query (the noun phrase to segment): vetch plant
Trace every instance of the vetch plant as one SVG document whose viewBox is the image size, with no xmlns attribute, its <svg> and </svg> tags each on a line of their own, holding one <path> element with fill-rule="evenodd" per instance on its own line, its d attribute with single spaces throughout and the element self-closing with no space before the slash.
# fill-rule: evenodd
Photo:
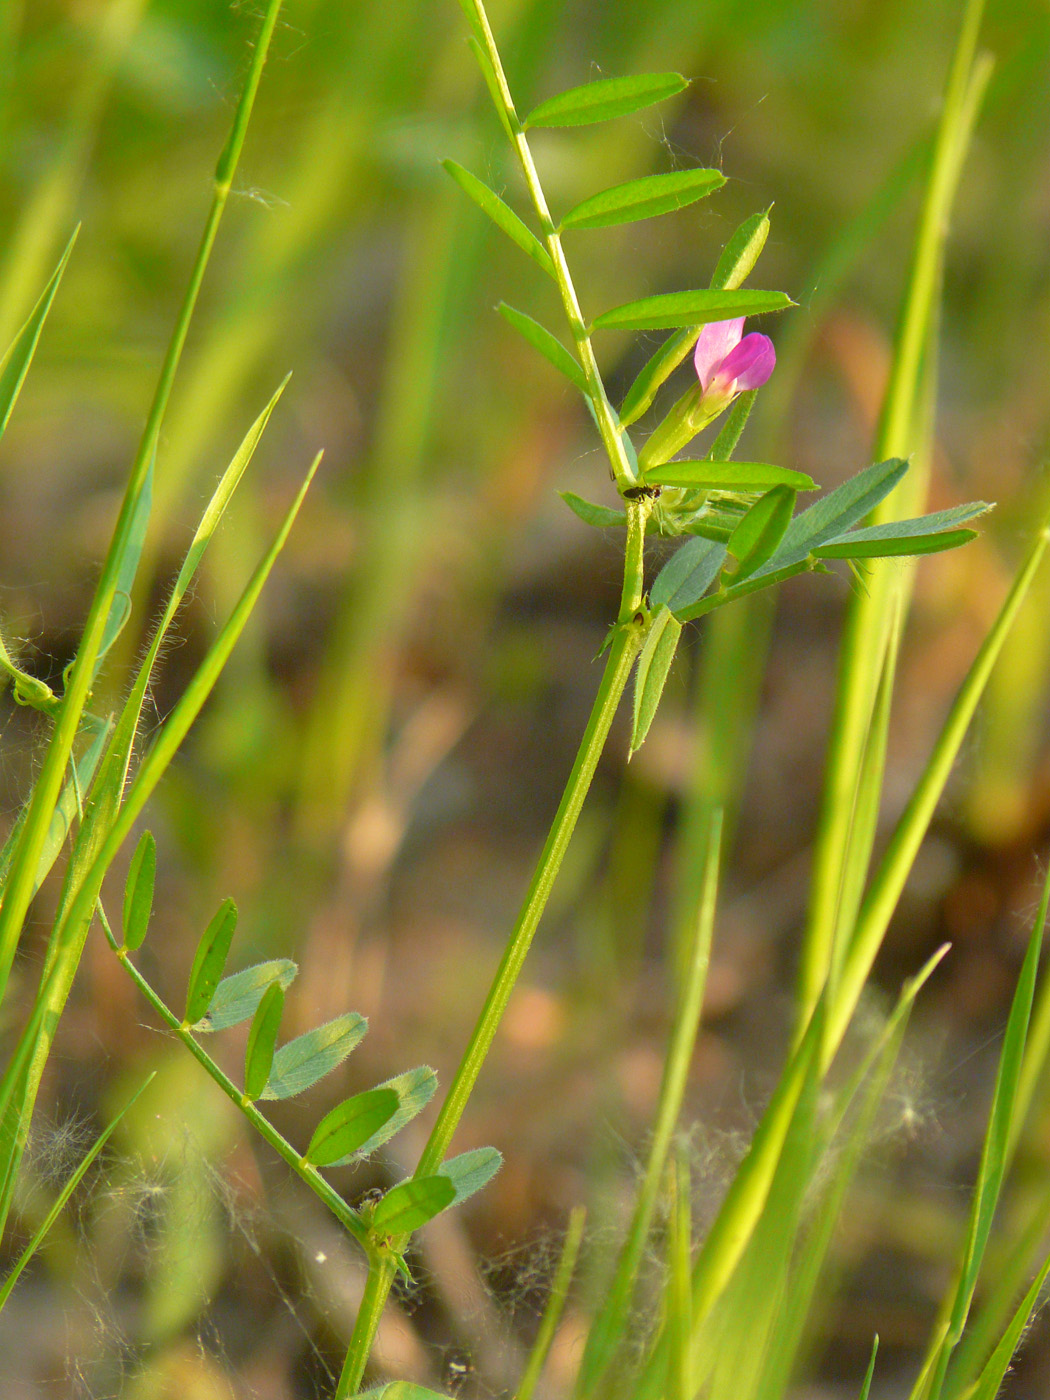
<svg viewBox="0 0 1050 1400">
<path fill-rule="evenodd" d="M 930 450 L 937 296 L 949 210 L 988 71 L 976 54 L 981 4 L 969 2 L 938 128 L 875 461 L 801 509 L 817 483 L 795 468 L 734 457 L 758 393 L 775 372 L 774 340 L 744 322 L 792 308 L 787 294 L 745 287 L 767 242 L 771 210 L 757 211 L 730 236 L 705 287 L 647 295 L 591 314 L 565 248 L 606 228 L 671 215 L 715 195 L 726 179 L 717 169 L 683 169 L 627 180 L 552 214 L 529 132 L 571 142 L 576 129 L 641 113 L 687 88 L 676 72 L 605 78 L 546 98 L 520 116 L 482 0 L 461 0 L 473 51 L 523 181 L 522 213 L 461 164 L 445 161 L 450 177 L 556 290 L 566 322 L 563 335 L 505 303 L 499 313 L 580 395 L 599 436 L 618 498 L 615 507 L 563 493 L 567 504 L 588 525 L 625 532 L 619 605 L 608 632 L 597 693 L 554 819 L 469 1041 L 442 1097 L 434 1071 L 424 1064 L 341 1099 L 297 1145 L 276 1128 L 266 1106 L 307 1092 L 346 1063 L 368 1032 L 365 1017 L 350 1010 L 297 1036 L 281 1037 L 286 995 L 299 969 L 283 956 L 228 972 L 239 912 L 224 899 L 199 939 L 181 1002 L 169 1006 L 137 965 L 153 924 L 158 858 L 153 834 L 142 832 L 130 860 L 119 921 L 108 916 L 102 885 L 218 679 L 290 532 L 317 461 L 240 598 L 175 707 L 144 744 L 142 710 L 163 645 L 285 387 L 282 383 L 248 430 L 208 503 L 125 700 L 105 714 L 95 700 L 100 669 L 126 623 L 146 538 L 155 474 L 163 474 L 166 406 L 247 129 L 281 0 L 269 0 L 244 89 L 214 180 L 213 202 L 82 637 L 61 694 L 29 675 L 0 640 L 0 683 L 50 727 L 35 791 L 0 854 L 0 997 L 24 937 L 31 900 L 66 846 L 69 853 L 38 984 L 0 1082 L 0 1225 L 11 1212 L 41 1078 L 90 929 L 95 922 L 152 1013 L 360 1248 L 368 1272 L 334 1397 L 359 1394 L 394 1280 L 411 1278 L 413 1235 L 490 1183 L 502 1161 L 494 1146 L 449 1154 L 542 918 L 624 694 L 633 679 L 629 752 L 642 747 L 660 706 L 684 626 L 802 573 L 827 574 L 842 559 L 859 577 L 847 631 L 811 915 L 802 946 L 796 1037 L 746 1153 L 701 1241 L 695 1243 L 690 1158 L 677 1141 L 715 932 L 724 822 L 716 806 L 685 855 L 696 871 L 696 895 L 676 951 L 677 997 L 651 1140 L 622 1243 L 592 1307 L 571 1388 L 574 1400 L 773 1400 L 786 1395 L 802 1353 L 830 1242 L 896 1060 L 914 1002 L 948 950 L 930 956 L 844 1067 L 838 1057 L 888 925 L 980 696 L 1048 543 L 1042 526 L 968 674 L 882 857 L 872 860 L 898 643 L 909 599 L 908 559 L 968 544 L 983 501 L 923 514 L 923 479 Z M 1049 881 L 1012 1003 L 965 1242 L 911 1400 L 992 1400 L 1050 1269 L 1019 1244 L 1011 1260 L 1012 1294 L 966 1331 L 1009 1168 L 1050 1047 L 1050 995 L 1037 976 Z M 373 1198 L 348 1200 L 324 1174 L 375 1155 L 441 1097 L 415 1170 Z M 0 366 L 0 432 L 7 426 L 72 250 L 72 243 Z M 517 1397 L 536 1393 L 583 1243 L 583 1216 L 577 1212 Z M 604 332 L 670 332 L 615 404 L 598 353 Z M 113 1120 L 71 1176 L 0 1290 L 0 1307 L 116 1125 Z M 656 1248 L 663 1264 L 655 1323 L 639 1323 L 644 1258 Z M 214 1037 L 247 1025 L 243 1069 L 231 1076 L 209 1049 Z M 390 1400 L 416 1400 L 434 1393 L 396 1380 L 375 1391 Z M 720 419 L 714 439 L 693 458 L 678 455 Z M 686 387 L 673 398 L 670 383 L 688 358 Z M 860 1394 L 874 1385 L 877 1338 Z M 651 541 L 668 541 L 653 568 Z"/>
</svg>

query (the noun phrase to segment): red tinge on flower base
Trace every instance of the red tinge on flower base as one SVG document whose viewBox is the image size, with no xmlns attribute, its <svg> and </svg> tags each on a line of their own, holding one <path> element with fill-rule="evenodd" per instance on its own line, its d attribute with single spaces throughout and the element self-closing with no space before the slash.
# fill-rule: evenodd
<svg viewBox="0 0 1050 1400">
<path fill-rule="evenodd" d="M 759 333 L 742 336 L 745 317 L 730 320 L 706 324 L 701 331 L 696 344 L 694 363 L 706 400 L 723 399 L 727 401 L 740 392 L 758 388 L 768 380 L 777 362 L 771 339 Z"/>
</svg>

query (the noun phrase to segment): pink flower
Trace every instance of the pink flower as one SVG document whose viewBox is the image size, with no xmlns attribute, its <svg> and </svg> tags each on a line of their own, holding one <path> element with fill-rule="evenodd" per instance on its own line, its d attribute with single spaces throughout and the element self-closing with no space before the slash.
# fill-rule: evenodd
<svg viewBox="0 0 1050 1400">
<path fill-rule="evenodd" d="M 752 333 L 742 337 L 744 317 L 704 325 L 696 343 L 694 362 L 703 392 L 704 405 L 718 403 L 723 406 L 740 392 L 758 388 L 768 380 L 775 366 L 776 358 L 772 342 L 764 334 Z"/>
</svg>

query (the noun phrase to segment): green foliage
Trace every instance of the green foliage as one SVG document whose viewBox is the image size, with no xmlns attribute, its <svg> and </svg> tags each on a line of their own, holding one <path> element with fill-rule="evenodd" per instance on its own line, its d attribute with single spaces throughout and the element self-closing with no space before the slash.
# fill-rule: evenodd
<svg viewBox="0 0 1050 1400">
<path fill-rule="evenodd" d="M 796 491 L 787 485 L 777 485 L 767 492 L 749 509 L 735 529 L 727 542 L 727 553 L 737 561 L 732 577 L 734 581 L 741 581 L 768 562 L 775 553 L 791 522 L 796 499 Z"/>
<path fill-rule="evenodd" d="M 361 1041 L 368 1028 L 364 1016 L 351 1012 L 306 1032 L 277 1049 L 266 1085 L 259 1097 L 263 1099 L 284 1099 L 304 1092 L 340 1065 Z"/>
<path fill-rule="evenodd" d="M 656 73 L 617 78 L 603 79 L 568 90 L 541 103 L 530 112 L 524 123 L 524 127 L 566 127 L 590 124 L 629 115 L 677 95 L 688 86 L 687 80 L 677 73 Z"/>
<path fill-rule="evenodd" d="M 554 277 L 554 267 L 549 255 L 532 232 L 504 201 L 468 170 L 448 158 L 443 163 L 444 168 L 460 187 L 492 220 L 519 247 L 550 277 Z"/>
<path fill-rule="evenodd" d="M 701 599 L 716 580 L 724 564 L 727 552 L 724 545 L 698 536 L 678 548 L 658 574 L 650 590 L 650 601 L 655 607 L 666 606 L 678 617 Z"/>
<path fill-rule="evenodd" d="M 206 1013 L 191 1024 L 194 1031 L 201 1032 L 220 1032 L 251 1018 L 269 987 L 276 982 L 284 991 L 290 986 L 298 971 L 296 964 L 288 959 L 280 958 L 257 964 L 222 979 L 215 989 Z"/>
<path fill-rule="evenodd" d="M 36 350 L 44 324 L 50 310 L 79 232 L 79 227 L 71 237 L 56 268 L 29 317 L 0 361 L 0 438 L 4 434 Z"/>
<path fill-rule="evenodd" d="M 257 1100 L 264 1091 L 271 1073 L 284 1005 L 284 992 L 279 983 L 275 982 L 268 986 L 254 1014 L 249 1032 L 246 1049 L 244 1079 L 244 1092 L 247 1100 Z"/>
<path fill-rule="evenodd" d="M 389 1124 L 402 1102 L 394 1088 L 380 1087 L 354 1096 L 342 1102 L 324 1116 L 318 1125 L 303 1156 L 304 1161 L 319 1167 L 339 1165 L 351 1160 L 359 1153 L 367 1155 L 362 1149 L 385 1125 Z"/>
<path fill-rule="evenodd" d="M 794 303 L 783 293 L 744 289 L 731 291 L 703 289 L 651 296 L 616 307 L 598 316 L 592 324 L 591 330 L 606 329 L 645 330 L 695 326 L 740 317 L 754 316 L 785 309 Z"/>
<path fill-rule="evenodd" d="M 513 327 L 582 393 L 587 393 L 586 377 L 579 363 L 549 331 L 534 319 L 501 301 L 497 309 L 506 321 Z"/>
<path fill-rule="evenodd" d="M 706 459 L 678 459 L 646 470 L 645 479 L 648 484 L 691 489 L 729 491 L 745 493 L 766 491 L 775 486 L 787 487 L 796 492 L 816 489 L 811 477 L 804 473 L 770 464 L 732 461 L 719 461 Z"/>
<path fill-rule="evenodd" d="M 237 906 L 232 899 L 226 898 L 202 935 L 196 951 L 188 983 L 184 1022 L 189 1025 L 195 1025 L 203 1020 L 211 1007 L 225 967 L 238 919 Z"/>
<path fill-rule="evenodd" d="M 375 1206 L 372 1216 L 372 1228 L 377 1234 L 386 1235 L 408 1234 L 420 1228 L 453 1203 L 455 1192 L 454 1184 L 446 1177 L 438 1175 L 406 1180 L 391 1188 Z"/>
<path fill-rule="evenodd" d="M 682 627 L 666 604 L 661 604 L 651 619 L 636 671 L 630 751 L 632 755 L 643 743 L 659 705 L 681 633 Z"/>
<path fill-rule="evenodd" d="M 584 523 L 598 528 L 617 527 L 622 528 L 626 526 L 626 512 L 588 501 L 568 490 L 559 493 L 566 504 Z"/>
<path fill-rule="evenodd" d="M 582 201 L 571 209 L 561 220 L 560 229 L 589 229 L 607 227 L 638 221 L 679 210 L 709 195 L 725 184 L 725 178 L 717 170 L 693 169 L 648 176 L 613 187 Z"/>
<path fill-rule="evenodd" d="M 151 832 L 145 831 L 140 839 L 130 863 L 125 888 L 125 896 L 123 910 L 123 946 L 129 951 L 136 951 L 145 940 L 152 911 L 157 859 L 156 844 Z"/>
<path fill-rule="evenodd" d="M 466 1152 L 443 1163 L 435 1176 L 449 1180 L 453 1188 L 452 1204 L 457 1206 L 490 1183 L 502 1165 L 502 1156 L 495 1148 L 483 1147 Z"/>
</svg>

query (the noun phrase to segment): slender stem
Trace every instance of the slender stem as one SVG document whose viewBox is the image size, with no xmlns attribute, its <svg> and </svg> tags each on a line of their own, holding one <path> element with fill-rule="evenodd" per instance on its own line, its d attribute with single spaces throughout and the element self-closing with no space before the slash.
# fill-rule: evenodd
<svg viewBox="0 0 1050 1400">
<path fill-rule="evenodd" d="M 524 902 L 470 1040 L 454 1076 L 414 1175 L 420 1177 L 432 1174 L 441 1166 L 487 1055 L 538 926 L 601 755 L 611 724 L 643 639 L 644 623 L 631 622 L 617 627 L 599 689 L 571 773 Z M 352 1375 L 362 1375 L 394 1274 L 381 1257 L 370 1254 L 368 1284 L 336 1400 L 350 1394 L 342 1385 L 354 1356 Z M 406 1240 L 393 1241 L 395 1254 Z"/>
<path fill-rule="evenodd" d="M 517 114 L 502 63 L 482 0 L 466 0 L 476 22 L 475 27 L 496 80 L 496 92 L 502 104 L 502 115 L 513 142 L 554 268 L 555 278 L 584 373 L 598 428 L 619 490 L 623 492 L 637 486 L 637 478 L 627 455 L 617 416 L 608 398 L 564 253 L 559 232 L 551 216 L 523 125 Z"/>
<path fill-rule="evenodd" d="M 644 548 L 646 525 L 652 506 L 652 498 L 646 496 L 636 499 L 630 499 L 626 502 L 627 532 L 625 547 L 624 573 L 618 622 L 625 625 L 632 623 L 641 608 L 644 596 Z"/>
<path fill-rule="evenodd" d="M 129 475 L 118 519 L 105 559 L 57 721 L 37 779 L 0 908 L 0 999 L 3 993 L 34 888 L 38 865 L 92 684 L 104 632 L 137 507 L 148 474 L 186 337 L 240 154 L 282 0 L 269 0 L 229 137 L 216 167 L 211 206 L 180 311 L 168 346 L 147 420 Z"/>
<path fill-rule="evenodd" d="M 440 1167 L 489 1050 L 541 918 L 584 801 L 641 642 L 643 627 L 632 623 L 616 629 L 605 670 L 571 773 L 521 910 L 470 1041 L 458 1067 L 414 1175 L 427 1176 Z"/>
<path fill-rule="evenodd" d="M 362 1382 L 373 1342 L 396 1270 L 393 1258 L 387 1252 L 381 1255 L 370 1250 L 368 1273 L 349 1348 L 339 1379 L 333 1400 L 345 1400 L 358 1392 Z"/>
<path fill-rule="evenodd" d="M 119 945 L 100 902 L 95 906 L 105 935 L 138 990 L 164 1024 L 174 1033 L 207 1073 L 253 1127 L 328 1208 L 336 1218 L 361 1245 L 367 1248 L 368 1230 L 357 1213 L 302 1156 L 244 1095 L 242 1090 L 228 1077 L 129 959 L 127 949 Z"/>
</svg>

